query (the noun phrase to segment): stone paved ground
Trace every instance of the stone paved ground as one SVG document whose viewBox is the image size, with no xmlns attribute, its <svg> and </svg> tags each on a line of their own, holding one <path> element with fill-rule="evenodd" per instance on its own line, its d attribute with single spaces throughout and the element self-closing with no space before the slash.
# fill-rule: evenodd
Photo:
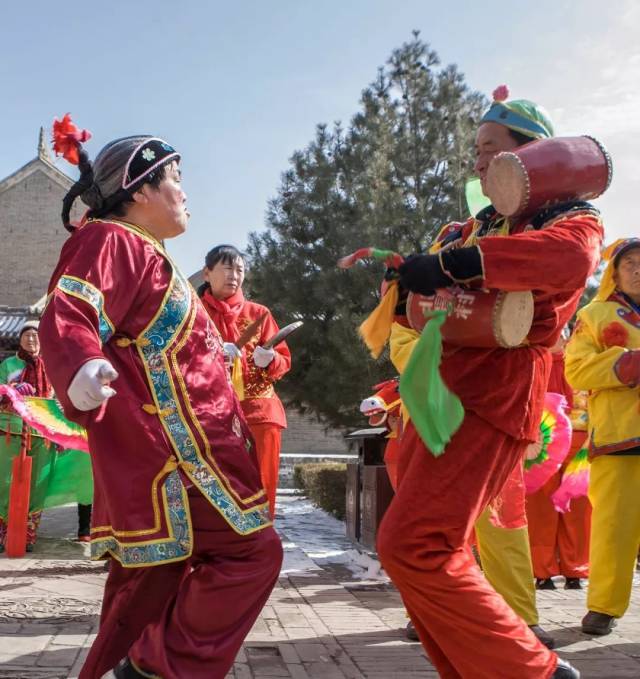
<svg viewBox="0 0 640 679">
<path fill-rule="evenodd" d="M 400 630 L 406 624 L 399 596 L 385 580 L 363 580 L 364 570 L 348 566 L 349 545 L 340 533 L 340 525 L 309 509 L 308 503 L 292 498 L 280 500 L 285 512 L 278 520 L 286 552 L 285 566 L 279 582 L 238 657 L 230 677 L 235 679 L 282 678 L 303 679 L 402 679 L 435 678 L 437 674 L 426 661 L 419 645 L 405 642 Z M 23 560 L 0 559 L 0 679 L 59 679 L 76 676 L 97 626 L 101 593 L 106 574 L 101 565 L 86 561 L 84 546 L 73 543 L 74 507 L 52 510 L 45 519 L 36 551 Z M 584 592 L 559 590 L 539 593 L 539 606 L 543 624 L 555 634 L 562 655 L 578 665 L 585 678 L 621 679 L 640 676 L 640 584 L 636 583 L 632 606 L 613 634 L 594 640 L 579 633 L 578 622 L 584 611 Z"/>
</svg>

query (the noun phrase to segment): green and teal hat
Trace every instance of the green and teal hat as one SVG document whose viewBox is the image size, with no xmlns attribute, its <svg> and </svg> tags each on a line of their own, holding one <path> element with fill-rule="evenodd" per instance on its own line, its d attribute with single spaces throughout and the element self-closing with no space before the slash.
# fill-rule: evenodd
<svg viewBox="0 0 640 679">
<path fill-rule="evenodd" d="M 528 100 L 523 99 L 507 101 L 510 92 L 506 85 L 501 85 L 493 91 L 493 104 L 481 119 L 481 123 L 494 122 L 529 137 L 533 140 L 554 137 L 553 125 L 545 109 Z"/>
</svg>

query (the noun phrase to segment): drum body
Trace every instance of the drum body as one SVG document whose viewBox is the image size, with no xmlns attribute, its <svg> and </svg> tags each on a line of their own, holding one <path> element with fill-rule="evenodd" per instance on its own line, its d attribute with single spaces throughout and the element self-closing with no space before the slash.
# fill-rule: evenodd
<svg viewBox="0 0 640 679">
<path fill-rule="evenodd" d="M 450 288 L 431 296 L 425 296 L 410 292 L 407 301 L 407 314 L 408 322 L 414 330 L 421 332 L 428 319 L 428 312 L 438 309 L 449 309 L 450 313 L 442 328 L 442 336 L 445 341 L 456 346 L 487 348 L 503 347 L 510 348 L 520 346 L 524 343 L 532 325 L 534 308 L 532 292 L 508 292 L 493 290 Z"/>
<path fill-rule="evenodd" d="M 507 216 L 532 213 L 555 204 L 572 200 L 591 200 L 603 194 L 609 186 L 612 176 L 612 161 L 604 146 L 590 136 L 543 139 L 526 144 L 511 151 L 497 154 L 492 160 L 487 171 L 487 193 L 498 213 Z"/>
</svg>

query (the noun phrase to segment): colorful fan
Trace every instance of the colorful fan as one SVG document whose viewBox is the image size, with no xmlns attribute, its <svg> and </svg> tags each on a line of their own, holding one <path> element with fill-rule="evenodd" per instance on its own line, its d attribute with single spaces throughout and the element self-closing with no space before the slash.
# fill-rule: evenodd
<svg viewBox="0 0 640 679">
<path fill-rule="evenodd" d="M 392 277 L 384 279 L 381 290 L 382 298 L 378 305 L 359 327 L 359 334 L 369 349 L 373 358 L 377 359 L 380 355 L 389 338 L 395 310 L 399 297 L 399 291 L 397 281 Z M 347 269 L 352 267 L 359 261 L 366 259 L 372 259 L 384 262 L 388 268 L 396 270 L 395 277 L 399 276 L 397 270 L 404 261 L 403 257 L 394 251 L 368 247 L 358 249 L 358 250 L 338 260 L 337 266 L 342 269 Z"/>
<path fill-rule="evenodd" d="M 84 428 L 66 419 L 58 402 L 54 399 L 34 397 L 24 397 L 12 387 L 8 385 L 0 385 L 0 398 L 5 397 L 9 400 L 15 412 L 30 426 L 47 439 L 66 449 L 75 449 L 89 452 L 86 432 Z"/>
<path fill-rule="evenodd" d="M 590 464 L 588 458 L 588 451 L 587 447 L 583 447 L 577 452 L 564 471 L 559 488 L 550 496 L 554 507 L 557 511 L 563 513 L 569 511 L 571 500 L 587 496 L 589 484 L 590 472 Z"/>
<path fill-rule="evenodd" d="M 527 495 L 533 493 L 540 489 L 559 468 L 569 452 L 571 440 L 571 424 L 566 412 L 567 403 L 565 397 L 560 394 L 549 392 L 545 396 L 543 414 L 540 426 L 540 441 L 529 449 L 525 463 L 525 470 L 524 477 Z"/>
</svg>

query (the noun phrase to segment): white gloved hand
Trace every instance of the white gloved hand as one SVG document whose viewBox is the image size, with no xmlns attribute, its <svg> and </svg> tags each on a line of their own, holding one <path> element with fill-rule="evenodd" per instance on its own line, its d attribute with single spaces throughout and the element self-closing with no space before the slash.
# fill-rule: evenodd
<svg viewBox="0 0 640 679">
<path fill-rule="evenodd" d="M 255 365 L 261 368 L 265 368 L 275 359 L 276 353 L 274 349 L 266 349 L 260 346 L 257 346 L 254 351 L 253 356 L 253 360 Z"/>
<path fill-rule="evenodd" d="M 224 354 L 226 359 L 232 362 L 232 361 L 241 356 L 241 351 L 234 343 L 230 342 L 224 342 L 223 347 Z"/>
<path fill-rule="evenodd" d="M 115 395 L 116 391 L 110 387 L 109 383 L 117 378 L 118 374 L 110 363 L 103 359 L 92 359 L 85 363 L 78 371 L 74 377 L 67 391 L 67 395 L 75 408 L 81 411 L 89 411 L 97 408 L 109 398 Z"/>
</svg>

